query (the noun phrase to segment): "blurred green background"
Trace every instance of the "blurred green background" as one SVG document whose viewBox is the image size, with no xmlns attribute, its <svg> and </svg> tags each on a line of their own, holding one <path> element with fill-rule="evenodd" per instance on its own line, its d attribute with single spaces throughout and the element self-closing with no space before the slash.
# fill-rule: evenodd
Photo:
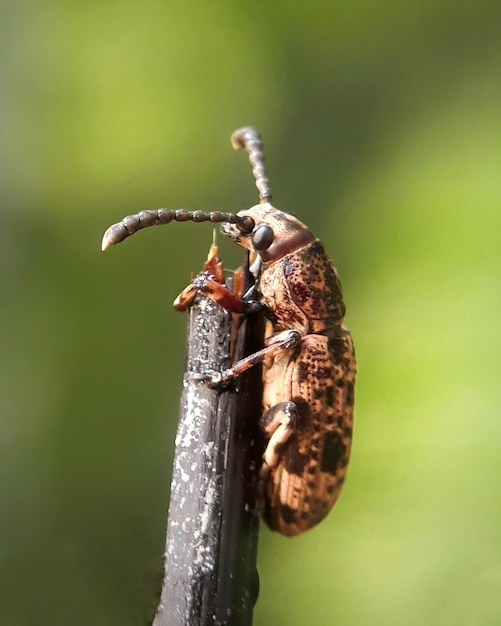
<svg viewBox="0 0 501 626">
<path fill-rule="evenodd" d="M 103 255 L 99 250 L 102 231 L 125 214 L 156 207 L 239 210 L 256 203 L 257 195 L 245 155 L 232 152 L 228 136 L 238 126 L 254 124 L 263 136 L 276 206 L 297 213 L 323 240 L 340 273 L 359 362 L 355 440 L 349 479 L 334 512 L 318 529 L 290 541 L 263 528 L 259 549 L 260 594 L 254 624 L 377 625 L 496 625 L 501 623 L 501 398 L 499 393 L 501 228 L 501 3 L 491 0 L 332 3 L 273 0 L 250 3 L 19 0 L 1 3 L 0 34 L 0 368 L 0 626 L 42 625 L 125 626 L 145 623 L 153 610 L 160 581 L 171 465 L 184 356 L 185 317 L 172 311 L 170 303 L 204 259 L 212 236 L 210 226 L 174 225 L 143 233 Z M 241 256 L 231 243 L 220 241 L 227 267 L 237 266 Z"/>
</svg>

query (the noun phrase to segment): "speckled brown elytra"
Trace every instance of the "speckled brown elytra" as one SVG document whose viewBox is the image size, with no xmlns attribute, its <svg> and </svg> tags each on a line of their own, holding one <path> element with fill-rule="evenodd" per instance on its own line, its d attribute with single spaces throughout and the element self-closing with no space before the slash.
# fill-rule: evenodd
<svg viewBox="0 0 501 626">
<path fill-rule="evenodd" d="M 263 411 L 260 422 L 268 438 L 262 464 L 263 517 L 270 528 L 288 536 L 294 536 L 316 525 L 328 514 L 338 496 L 346 476 L 352 434 L 355 372 L 355 358 L 351 334 L 342 326 L 345 310 L 337 272 L 319 240 L 295 217 L 271 206 L 271 192 L 265 170 L 261 140 L 255 129 L 244 127 L 232 134 L 232 147 L 247 149 L 260 197 L 260 204 L 236 213 L 169 210 L 146 211 L 127 217 L 107 230 L 103 238 L 103 250 L 145 227 L 175 221 L 222 222 L 222 232 L 250 252 L 255 285 L 243 298 L 237 297 L 207 271 L 201 273 L 183 293 L 182 301 L 176 300 L 177 308 L 185 309 L 198 289 L 229 310 L 238 314 L 261 309 L 268 320 L 264 348 L 235 363 L 231 368 L 221 373 L 207 372 L 199 378 L 212 386 L 224 386 L 254 365 L 263 363 Z"/>
</svg>

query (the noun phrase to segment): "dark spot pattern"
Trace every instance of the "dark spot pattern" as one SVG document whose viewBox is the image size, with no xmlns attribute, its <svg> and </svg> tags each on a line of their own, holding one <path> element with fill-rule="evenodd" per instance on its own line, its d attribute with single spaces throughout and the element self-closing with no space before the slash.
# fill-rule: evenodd
<svg viewBox="0 0 501 626">
<path fill-rule="evenodd" d="M 328 379 L 332 377 L 332 369 L 329 367 L 325 367 L 319 366 L 316 371 L 315 374 L 316 374 L 316 378 L 321 379 Z"/>
<path fill-rule="evenodd" d="M 286 504 L 281 504 L 280 509 L 281 517 L 286 524 L 292 524 L 296 522 L 296 517 L 297 511 Z"/>
<path fill-rule="evenodd" d="M 324 443 L 321 460 L 321 470 L 330 474 L 335 474 L 337 469 L 346 453 L 346 447 L 339 433 L 335 431 L 327 433 L 324 438 Z"/>
<path fill-rule="evenodd" d="M 349 381 L 348 381 L 346 385 L 346 402 L 348 406 L 353 406 L 354 402 L 354 386 L 353 382 Z"/>
<path fill-rule="evenodd" d="M 299 382 L 304 382 L 308 380 L 309 373 L 309 369 L 308 364 L 306 361 L 302 360 L 298 362 L 297 373 Z"/>
<path fill-rule="evenodd" d="M 308 455 L 300 452 L 296 435 L 292 435 L 286 443 L 287 448 L 284 457 L 284 469 L 291 474 L 302 475 L 309 460 Z"/>
<path fill-rule="evenodd" d="M 311 408 L 309 403 L 305 399 L 300 396 L 294 396 L 291 400 L 295 405 L 297 409 L 296 428 L 300 431 L 305 428 L 308 423 L 310 418 Z"/>
<path fill-rule="evenodd" d="M 333 358 L 334 364 L 338 365 L 344 362 L 346 348 L 345 344 L 340 337 L 334 336 L 336 337 L 330 337 L 328 341 L 329 351 Z"/>
</svg>

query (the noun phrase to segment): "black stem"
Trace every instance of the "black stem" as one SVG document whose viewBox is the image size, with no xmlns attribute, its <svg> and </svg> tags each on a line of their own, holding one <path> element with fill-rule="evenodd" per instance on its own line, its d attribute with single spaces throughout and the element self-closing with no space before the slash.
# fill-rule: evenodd
<svg viewBox="0 0 501 626">
<path fill-rule="evenodd" d="M 220 392 L 207 388 L 203 382 L 190 380 L 190 374 L 225 369 L 233 361 L 256 349 L 256 337 L 260 336 L 258 318 L 233 316 L 209 299 L 198 296 L 189 313 L 186 375 L 184 381 L 174 463 L 166 545 L 165 576 L 159 606 L 152 626 L 198 626 L 211 624 L 250 626 L 258 589 L 256 563 L 258 528 L 257 505 L 258 473 L 262 450 L 257 424 L 261 409 L 261 380 L 259 368 L 252 369 L 238 381 L 238 388 Z"/>
</svg>

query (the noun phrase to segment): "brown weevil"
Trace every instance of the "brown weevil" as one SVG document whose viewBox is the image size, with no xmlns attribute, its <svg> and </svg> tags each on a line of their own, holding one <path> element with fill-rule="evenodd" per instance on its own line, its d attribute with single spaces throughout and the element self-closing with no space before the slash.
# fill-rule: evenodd
<svg viewBox="0 0 501 626">
<path fill-rule="evenodd" d="M 344 482 L 349 459 L 353 420 L 355 369 L 354 349 L 350 333 L 342 326 L 345 310 L 337 272 L 319 240 L 297 218 L 272 206 L 272 196 L 265 168 L 261 141 L 255 129 L 244 127 L 232 134 L 232 147 L 247 149 L 260 197 L 260 204 L 236 213 L 172 210 L 144 211 L 124 219 L 107 230 L 103 238 L 103 250 L 144 227 L 173 221 L 222 222 L 221 231 L 250 253 L 256 285 L 242 298 L 237 297 L 207 272 L 202 272 L 185 291 L 180 309 L 185 309 L 197 289 L 237 314 L 260 308 L 268 319 L 264 348 L 244 358 L 222 373 L 208 372 L 201 377 L 210 386 L 224 386 L 258 363 L 263 363 L 263 413 L 259 420 L 267 437 L 261 472 L 264 518 L 270 528 L 288 536 L 294 536 L 316 525 L 327 515 L 337 498 Z"/>
</svg>

